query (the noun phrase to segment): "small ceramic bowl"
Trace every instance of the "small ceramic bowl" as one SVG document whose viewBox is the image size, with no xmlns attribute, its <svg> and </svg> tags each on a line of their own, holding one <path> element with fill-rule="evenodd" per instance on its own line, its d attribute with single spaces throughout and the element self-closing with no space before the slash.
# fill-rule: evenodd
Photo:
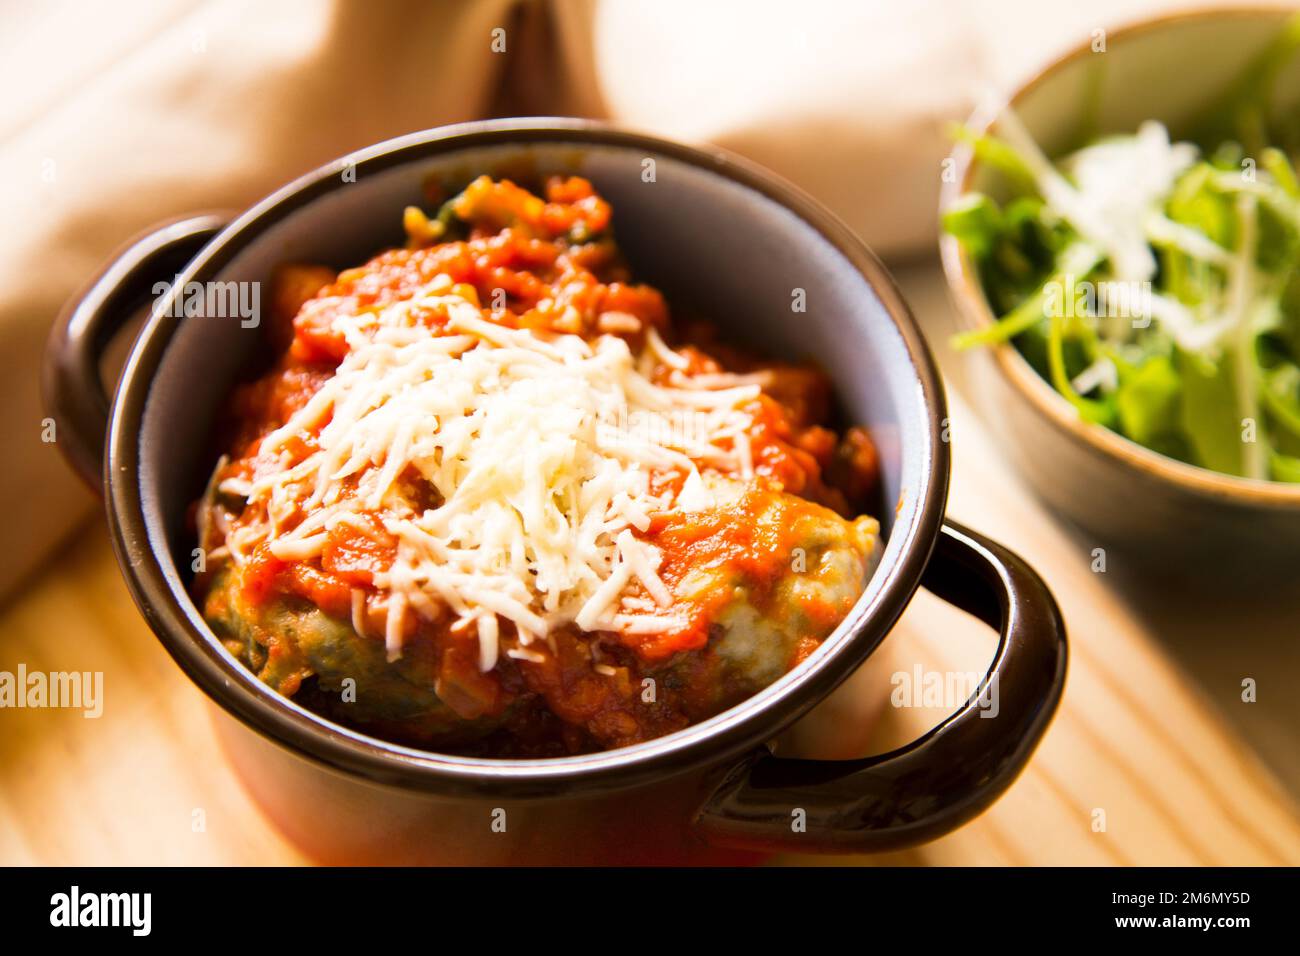
<svg viewBox="0 0 1300 956">
<path fill-rule="evenodd" d="M 228 222 L 206 216 L 170 224 L 130 247 L 57 324 L 47 358 L 47 397 L 69 459 L 104 493 L 117 555 L 133 595 L 164 646 L 219 709 L 218 726 L 239 772 L 270 816 L 315 857 L 333 862 L 556 863 L 735 861 L 734 851 L 863 851 L 926 841 L 987 807 L 1023 767 L 1050 719 L 1065 679 L 1065 631 L 1053 598 L 1036 574 L 1008 550 L 944 521 L 949 461 L 941 433 L 945 401 L 928 350 L 883 268 L 844 226 L 791 186 L 734 157 L 576 120 L 511 120 L 433 130 L 374 146 L 307 175 Z M 883 463 L 885 544 L 879 569 L 844 622 L 803 665 L 728 712 L 668 736 L 609 752 L 553 759 L 493 760 L 419 751 L 340 726 L 273 692 L 229 654 L 205 622 L 186 589 L 194 537 L 185 517 L 214 464 L 209 439 L 216 409 L 266 347 L 260 331 L 233 317 L 175 314 L 174 298 L 193 283 L 265 282 L 276 264 L 294 260 L 349 266 L 401 241 L 400 211 L 420 199 L 428 176 L 454 181 L 523 168 L 588 176 L 613 205 L 621 244 L 641 276 L 716 318 L 725 333 L 768 354 L 816 358 L 836 380 L 846 412 L 876 435 Z M 821 701 L 871 656 L 921 584 L 1001 630 L 999 649 L 983 688 L 940 726 L 900 751 L 850 762 L 775 756 L 766 745 Z M 94 360 L 110 332 L 159 278 L 172 281 L 133 347 L 109 414 Z M 791 293 L 804 289 L 808 311 L 791 313 Z M 995 710 L 980 703 L 992 689 L 999 695 Z"/>
<path fill-rule="evenodd" d="M 1073 406 L 1042 379 L 1012 345 L 971 349 L 970 360 L 977 405 L 1035 491 L 1052 509 L 1078 526 L 1097 547 L 1120 547 L 1144 560 L 1151 569 L 1219 575 L 1237 569 L 1291 568 L 1300 551 L 1300 486 L 1223 475 L 1163 456 L 1078 416 Z M 1008 100 L 1032 136 L 1050 157 L 1073 147 L 1085 122 L 1095 122 L 1099 133 L 1133 132 L 1147 118 L 1166 123 L 1174 139 L 1280 31 L 1294 11 L 1265 8 L 1199 12 L 1165 17 L 1106 32 L 1104 52 L 1094 52 L 1092 40 L 1068 54 L 1016 89 Z M 995 322 L 972 260 L 952 236 L 940 240 L 944 269 L 963 324 L 968 329 L 984 328 Z M 962 147 L 954 151 L 955 174 L 942 191 L 942 208 L 970 189 L 999 194 L 1000 179 Z M 1292 63 L 1276 84 L 1279 98 L 1300 94 L 1300 63 Z M 995 122 L 997 107 L 978 112 L 969 125 L 983 131 Z"/>
</svg>

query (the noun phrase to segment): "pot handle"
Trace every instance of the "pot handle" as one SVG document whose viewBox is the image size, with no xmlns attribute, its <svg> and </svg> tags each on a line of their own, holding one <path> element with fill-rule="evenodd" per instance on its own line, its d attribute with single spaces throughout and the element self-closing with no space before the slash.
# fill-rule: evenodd
<svg viewBox="0 0 1300 956">
<path fill-rule="evenodd" d="M 1063 688 L 1067 658 L 1065 626 L 1055 600 L 1039 575 L 1012 551 L 955 523 L 945 523 L 921 583 L 936 595 L 999 630 L 1000 639 L 995 658 L 978 691 L 954 714 L 916 741 L 889 753 L 859 760 L 831 761 L 779 758 L 762 747 L 730 770 L 696 815 L 695 827 L 710 844 L 763 851 L 844 853 L 881 851 L 919 844 L 949 832 L 983 811 L 1009 786 L 1027 762 L 1051 718 Z"/>
<path fill-rule="evenodd" d="M 100 373 L 100 361 L 111 340 L 144 303 L 155 296 L 153 290 L 157 281 L 172 281 L 212 237 L 230 221 L 220 214 L 203 214 L 170 221 L 132 241 L 81 294 L 73 298 L 55 321 L 47 343 L 42 370 L 42 388 L 47 414 L 56 422 L 56 442 L 73 468 L 97 493 L 102 490 L 103 456 L 111 400 Z"/>
</svg>

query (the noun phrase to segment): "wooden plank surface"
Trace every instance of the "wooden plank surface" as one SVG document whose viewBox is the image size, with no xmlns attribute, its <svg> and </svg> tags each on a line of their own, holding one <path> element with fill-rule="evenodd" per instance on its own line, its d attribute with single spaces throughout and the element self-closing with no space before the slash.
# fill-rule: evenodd
<svg viewBox="0 0 1300 956">
<path fill-rule="evenodd" d="M 817 859 L 821 862 L 937 864 L 1300 864 L 1300 815 L 1292 798 L 1263 767 L 1245 738 L 1218 715 L 1229 697 L 1207 698 L 1105 576 L 1091 572 L 1086 548 L 1047 516 L 1010 473 L 957 389 L 950 389 L 954 450 L 953 517 L 1018 549 L 1049 580 L 1064 610 L 1071 636 L 1070 672 L 1061 709 L 1026 772 L 992 809 L 954 834 L 919 849 L 869 858 Z M 261 816 L 227 766 L 211 731 L 207 701 L 181 674 L 140 619 L 122 584 L 102 525 L 88 526 L 21 598 L 0 613 L 0 670 L 103 671 L 105 708 L 98 720 L 60 710 L 0 710 L 0 864 L 292 864 L 306 862 Z M 923 592 L 880 651 L 879 671 L 967 671 L 985 668 L 994 639 L 986 629 Z M 942 708 L 887 708 L 872 743 L 879 750 L 912 739 L 943 716 Z M 945 305 L 936 274 L 928 268 L 904 272 L 906 290 L 935 340 L 945 331 Z M 1273 745 L 1296 747 L 1297 727 L 1283 720 L 1274 727 Z"/>
</svg>

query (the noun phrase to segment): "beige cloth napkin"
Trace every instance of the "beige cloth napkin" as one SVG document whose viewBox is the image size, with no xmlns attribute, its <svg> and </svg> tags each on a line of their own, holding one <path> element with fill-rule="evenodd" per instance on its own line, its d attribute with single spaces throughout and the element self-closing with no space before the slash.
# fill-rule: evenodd
<svg viewBox="0 0 1300 956">
<path fill-rule="evenodd" d="M 50 322 L 62 305 L 126 239 L 161 219 L 198 209 L 241 207 L 304 171 L 360 146 L 416 129 L 510 111 L 592 114 L 680 138 L 717 142 L 778 170 L 830 205 L 882 253 L 897 255 L 928 249 L 933 240 L 944 122 L 962 116 L 980 91 L 1007 83 L 1102 25 L 1175 5 L 1179 0 L 1097 0 L 1085 6 L 1058 0 L 933 0 L 848 2 L 561 0 L 389 0 L 377 3 L 229 0 L 142 0 L 125 4 L 57 1 L 7 8 L 0 43 L 0 84 L 10 92 L 0 107 L 0 194 L 7 217 L 0 246 L 0 438 L 5 454 L 0 496 L 10 507 L 0 527 L 0 594 L 13 589 L 96 505 L 42 437 L 38 363 Z M 496 29 L 505 29 L 505 52 L 493 51 Z"/>
</svg>

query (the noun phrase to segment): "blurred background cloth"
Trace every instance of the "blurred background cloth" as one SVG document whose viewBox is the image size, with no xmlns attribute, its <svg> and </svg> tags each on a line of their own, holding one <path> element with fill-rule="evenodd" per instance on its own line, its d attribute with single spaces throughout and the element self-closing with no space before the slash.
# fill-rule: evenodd
<svg viewBox="0 0 1300 956">
<path fill-rule="evenodd" d="M 774 0 L 473 0 L 335 0 L 136 0 L 129 4 L 2 1 L 0 140 L 0 192 L 7 224 L 0 236 L 0 440 L 5 451 L 0 498 L 10 506 L 0 527 L 0 595 L 7 593 L 98 506 L 42 437 L 39 367 L 45 337 L 56 313 L 127 239 L 160 220 L 194 210 L 242 207 L 315 166 L 374 142 L 418 129 L 493 115 L 542 113 L 596 116 L 676 138 L 717 143 L 777 170 L 823 200 L 887 258 L 931 251 L 941 162 L 948 149 L 944 127 L 989 91 L 1002 90 L 1100 29 L 1190 4 L 1182 0 L 935 0 L 785 3 Z M 505 51 L 493 51 L 497 29 L 504 29 Z"/>
</svg>

